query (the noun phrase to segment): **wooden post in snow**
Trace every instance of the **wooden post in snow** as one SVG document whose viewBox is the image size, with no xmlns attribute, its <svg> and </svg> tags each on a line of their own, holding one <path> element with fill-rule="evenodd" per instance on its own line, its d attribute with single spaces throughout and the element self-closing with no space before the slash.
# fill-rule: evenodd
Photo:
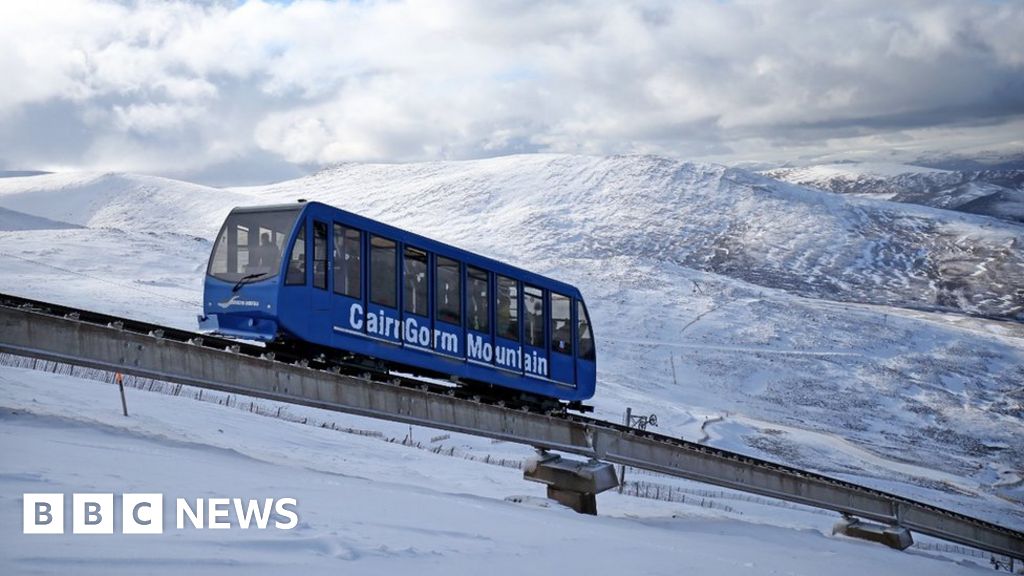
<svg viewBox="0 0 1024 576">
<path fill-rule="evenodd" d="M 128 415 L 123 380 L 123 374 L 119 372 L 115 372 L 115 381 L 119 387 L 122 405 L 123 410 L 123 414 L 126 418 Z"/>
</svg>

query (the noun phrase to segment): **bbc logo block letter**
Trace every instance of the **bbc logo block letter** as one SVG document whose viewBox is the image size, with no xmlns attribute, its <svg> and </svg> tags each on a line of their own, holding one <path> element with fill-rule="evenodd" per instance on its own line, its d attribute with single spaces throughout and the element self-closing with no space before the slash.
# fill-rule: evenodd
<svg viewBox="0 0 1024 576">
<path fill-rule="evenodd" d="M 74 493 L 73 498 L 73 534 L 113 534 L 114 526 L 114 495 L 110 493 Z"/>
<path fill-rule="evenodd" d="M 64 517 L 63 513 L 64 497 L 62 493 L 28 493 L 23 495 L 23 534 L 64 534 Z"/>
<path fill-rule="evenodd" d="M 163 534 L 163 495 L 159 493 L 131 494 L 126 492 L 122 497 L 122 533 L 127 534 Z"/>
</svg>

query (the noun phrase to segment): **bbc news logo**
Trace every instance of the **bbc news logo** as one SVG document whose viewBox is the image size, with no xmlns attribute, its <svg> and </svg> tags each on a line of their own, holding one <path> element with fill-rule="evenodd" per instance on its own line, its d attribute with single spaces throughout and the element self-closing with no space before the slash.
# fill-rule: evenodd
<svg viewBox="0 0 1024 576">
<path fill-rule="evenodd" d="M 296 499 L 197 498 L 192 501 L 178 497 L 174 502 L 175 529 L 182 530 L 189 526 L 196 529 L 232 529 L 237 524 L 238 528 L 264 530 L 270 528 L 289 530 L 295 528 L 299 522 Z M 72 534 L 113 534 L 115 527 L 114 493 L 72 493 L 70 514 L 65 515 L 65 495 L 61 493 L 29 493 L 23 495 L 23 534 L 63 534 L 65 530 L 65 517 L 70 516 Z M 162 534 L 164 530 L 164 495 L 159 493 L 126 493 L 121 495 L 120 531 L 124 534 Z"/>
</svg>

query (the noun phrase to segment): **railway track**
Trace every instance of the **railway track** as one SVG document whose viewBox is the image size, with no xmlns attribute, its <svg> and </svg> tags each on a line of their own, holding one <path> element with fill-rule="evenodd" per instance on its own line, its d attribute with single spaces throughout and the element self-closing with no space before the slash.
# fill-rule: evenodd
<svg viewBox="0 0 1024 576">
<path fill-rule="evenodd" d="M 849 516 L 877 521 L 1017 559 L 1024 559 L 1024 533 L 949 510 L 808 471 L 656 433 L 569 412 L 505 406 L 503 402 L 434 381 L 363 371 L 359 367 L 334 365 L 317 358 L 305 358 L 289 353 L 269 352 L 265 347 L 0 293 L 0 351 L 137 375 L 156 379 L 505 440 L 541 448 L 568 452 L 830 510 Z"/>
</svg>

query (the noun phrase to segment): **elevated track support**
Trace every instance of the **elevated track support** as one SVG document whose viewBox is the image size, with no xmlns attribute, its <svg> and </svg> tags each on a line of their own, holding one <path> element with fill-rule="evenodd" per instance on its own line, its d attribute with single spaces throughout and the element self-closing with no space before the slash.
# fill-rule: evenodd
<svg viewBox="0 0 1024 576">
<path fill-rule="evenodd" d="M 621 464 L 830 510 L 847 516 L 903 528 L 1009 557 L 1024 560 L 1024 534 L 965 515 L 829 477 L 674 438 L 582 416 L 531 412 L 460 398 L 447 386 L 406 379 L 381 382 L 340 374 L 303 363 L 289 363 L 264 356 L 262 348 L 173 329 L 0 295 L 0 351 L 233 393 L 492 438 L 582 456 L 602 462 Z"/>
<path fill-rule="evenodd" d="M 594 460 L 586 462 L 570 460 L 555 454 L 543 453 L 539 459 L 530 463 L 524 470 L 524 479 L 547 484 L 547 497 L 582 513 L 596 515 L 597 511 L 596 494 L 618 486 L 618 481 L 614 468 L 611 464 Z"/>
<path fill-rule="evenodd" d="M 834 527 L 833 533 L 839 533 L 847 536 L 881 543 L 898 550 L 904 550 L 913 544 L 912 532 L 901 526 L 889 526 L 871 523 L 855 518 L 847 517 Z"/>
</svg>

